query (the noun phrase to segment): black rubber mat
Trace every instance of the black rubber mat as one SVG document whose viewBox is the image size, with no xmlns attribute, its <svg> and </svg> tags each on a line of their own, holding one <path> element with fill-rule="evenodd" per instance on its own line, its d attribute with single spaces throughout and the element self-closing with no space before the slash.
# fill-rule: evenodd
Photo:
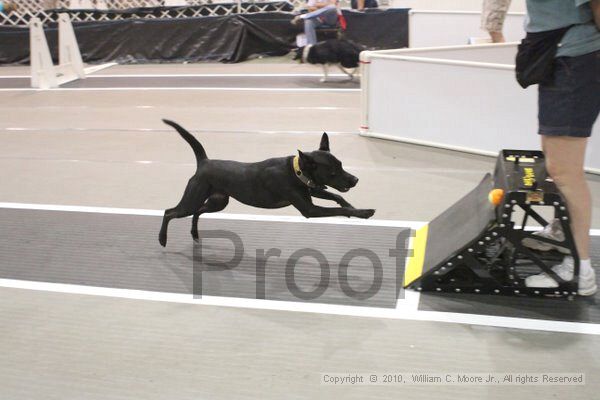
<svg viewBox="0 0 600 400">
<path fill-rule="evenodd" d="M 410 229 L 368 226 L 237 220 L 229 219 L 201 219 L 200 231 L 225 230 L 236 233 L 244 244 L 243 258 L 237 267 L 229 269 L 207 265 L 231 260 L 234 254 L 231 240 L 203 238 L 201 259 L 189 235 L 190 219 L 174 220 L 171 224 L 167 249 L 161 248 L 156 239 L 161 217 L 93 213 L 0 209 L 0 278 L 190 294 L 194 292 L 194 273 L 202 278 L 202 293 L 208 295 L 335 304 L 394 308 L 397 294 L 403 298 L 403 292 L 396 293 L 396 279 L 403 276 L 405 250 L 400 251 L 401 262 L 396 267 L 396 258 L 390 256 L 390 249 L 395 249 L 397 239 L 403 247 Z M 419 309 L 423 310 L 566 321 L 600 323 L 599 295 L 575 300 L 485 295 L 421 293 Z M 353 249 L 369 249 L 382 261 L 382 287 L 368 300 L 345 294 L 339 282 L 339 264 L 344 254 Z M 313 299 L 300 298 L 286 283 L 286 264 L 292 253 L 303 248 L 311 248 L 322 253 L 329 263 L 330 279 L 321 295 Z M 294 272 L 294 281 L 300 290 L 307 292 L 319 290 L 322 270 L 310 257 L 298 260 Z M 357 256 L 350 264 L 347 283 L 357 291 L 366 291 L 374 281 L 372 262 Z M 264 275 L 257 271 L 257 250 L 281 249 L 281 256 L 267 259 Z M 596 271 L 600 270 L 600 237 L 592 237 L 593 260 Z"/>
<path fill-rule="evenodd" d="M 320 76 L 233 76 L 229 77 L 223 76 L 216 77 L 198 76 L 181 76 L 147 77 L 142 76 L 132 77 L 107 77 L 99 75 L 91 76 L 86 79 L 73 81 L 60 86 L 64 88 L 137 88 L 141 87 L 162 88 L 192 88 L 196 87 L 209 88 L 278 88 L 287 89 L 310 88 L 317 89 L 321 88 L 348 89 L 359 89 L 360 85 L 358 77 L 351 81 L 346 76 L 331 76 L 329 82 L 320 82 Z M 30 82 L 29 78 L 13 78 L 9 79 L 0 79 L 0 88 L 30 88 Z M 319 74 L 322 69 L 315 67 L 315 74 Z M 329 71 L 335 74 L 339 73 L 333 70 Z"/>
<path fill-rule="evenodd" d="M 168 246 L 164 249 L 158 244 L 157 236 L 161 221 L 160 217 L 91 213 L 0 209 L 0 278 L 178 293 L 199 294 L 199 275 L 202 283 L 202 294 L 208 295 L 378 307 L 395 307 L 403 271 L 406 252 L 401 250 L 397 258 L 389 256 L 398 241 L 403 249 L 410 229 L 359 225 L 324 224 L 224 219 L 200 219 L 200 230 L 205 233 L 218 230 L 232 232 L 238 235 L 244 247 L 239 265 L 232 269 L 209 265 L 218 262 L 225 262 L 234 258 L 234 247 L 231 240 L 220 238 L 204 238 L 201 247 L 194 247 L 189 231 L 191 219 L 183 219 L 171 221 Z M 298 258 L 293 270 L 287 265 L 292 253 L 305 248 L 320 252 L 325 261 L 320 263 L 309 257 Z M 261 248 L 267 256 L 272 248 L 281 250 L 281 256 L 268 258 L 263 275 L 257 267 Z M 346 278 L 340 279 L 340 262 L 348 251 L 354 251 L 357 256 L 350 261 Z M 356 249 L 368 249 L 380 262 L 381 279 L 374 278 L 373 262 L 364 257 L 365 251 Z M 374 282 L 380 282 L 380 287 L 368 292 Z M 373 294 L 368 298 L 351 291 Z"/>
</svg>

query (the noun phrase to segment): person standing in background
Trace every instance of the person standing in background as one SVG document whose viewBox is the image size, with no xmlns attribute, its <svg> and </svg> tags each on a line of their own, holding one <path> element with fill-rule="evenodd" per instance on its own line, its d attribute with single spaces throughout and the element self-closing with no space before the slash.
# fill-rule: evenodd
<svg viewBox="0 0 600 400">
<path fill-rule="evenodd" d="M 502 33 L 504 21 L 512 0 L 484 0 L 483 3 L 481 28 L 489 33 L 493 43 L 502 43 L 506 41 Z"/>
<path fill-rule="evenodd" d="M 14 11 L 16 11 L 17 8 L 15 4 L 13 3 L 1 0 L 0 1 L 0 13 L 8 14 Z"/>
</svg>

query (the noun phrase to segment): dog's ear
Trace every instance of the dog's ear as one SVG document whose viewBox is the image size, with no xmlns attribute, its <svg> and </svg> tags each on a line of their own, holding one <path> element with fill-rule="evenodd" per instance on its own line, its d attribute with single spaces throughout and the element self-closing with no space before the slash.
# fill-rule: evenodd
<svg viewBox="0 0 600 400">
<path fill-rule="evenodd" d="M 322 136 L 319 148 L 319 150 L 329 152 L 330 150 L 329 141 L 327 133 L 324 132 Z"/>
<path fill-rule="evenodd" d="M 299 150 L 298 151 L 299 159 L 300 169 L 305 170 L 310 170 L 314 168 L 315 164 L 315 163 L 311 156 Z"/>
</svg>

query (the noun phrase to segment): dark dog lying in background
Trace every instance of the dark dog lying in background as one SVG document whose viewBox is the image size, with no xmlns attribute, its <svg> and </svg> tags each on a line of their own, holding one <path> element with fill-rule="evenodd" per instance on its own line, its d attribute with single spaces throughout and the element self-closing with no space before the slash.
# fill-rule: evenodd
<svg viewBox="0 0 600 400">
<path fill-rule="evenodd" d="M 324 77 L 320 80 L 326 83 L 328 76 L 328 65 L 335 65 L 352 80 L 354 76 L 355 71 L 359 64 L 359 56 L 362 49 L 357 45 L 350 41 L 342 39 L 331 39 L 325 41 L 319 42 L 313 45 L 308 45 L 297 49 L 294 60 L 299 60 L 303 63 L 316 64 L 322 65 Z M 348 71 L 345 69 L 353 69 L 353 71 Z"/>
<path fill-rule="evenodd" d="M 357 184 L 358 179 L 344 170 L 340 161 L 330 153 L 328 136 L 324 133 L 321 139 L 319 150 L 305 153 L 299 151 L 297 156 L 272 158 L 259 162 L 247 163 L 225 160 L 212 160 L 208 158 L 204 149 L 191 133 L 172 121 L 162 120 L 167 124 L 173 127 L 191 146 L 196 157 L 197 165 L 196 173 L 189 181 L 182 198 L 176 207 L 165 210 L 159 237 L 159 241 L 162 246 L 166 246 L 168 224 L 171 219 L 193 215 L 191 233 L 194 240 L 198 239 L 198 219 L 200 214 L 220 211 L 227 207 L 229 196 L 247 205 L 263 208 L 279 208 L 293 205 L 305 218 L 339 216 L 366 218 L 373 216 L 375 209 L 356 209 L 339 195 L 325 190 L 330 186 L 341 192 L 346 192 Z M 330 208 L 317 206 L 312 203 L 312 196 L 337 202 L 342 207 Z"/>
</svg>

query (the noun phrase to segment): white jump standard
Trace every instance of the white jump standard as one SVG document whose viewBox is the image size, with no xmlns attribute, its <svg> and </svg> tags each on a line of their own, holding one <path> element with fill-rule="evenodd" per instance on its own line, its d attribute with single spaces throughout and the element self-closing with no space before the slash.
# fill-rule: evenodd
<svg viewBox="0 0 600 400">
<path fill-rule="evenodd" d="M 59 64 L 54 66 L 44 31 L 42 21 L 38 18 L 32 18 L 30 25 L 31 81 L 31 87 L 36 88 L 45 89 L 54 88 L 71 81 L 85 78 L 85 72 L 83 63 L 73 28 L 68 14 L 59 14 Z"/>
</svg>

